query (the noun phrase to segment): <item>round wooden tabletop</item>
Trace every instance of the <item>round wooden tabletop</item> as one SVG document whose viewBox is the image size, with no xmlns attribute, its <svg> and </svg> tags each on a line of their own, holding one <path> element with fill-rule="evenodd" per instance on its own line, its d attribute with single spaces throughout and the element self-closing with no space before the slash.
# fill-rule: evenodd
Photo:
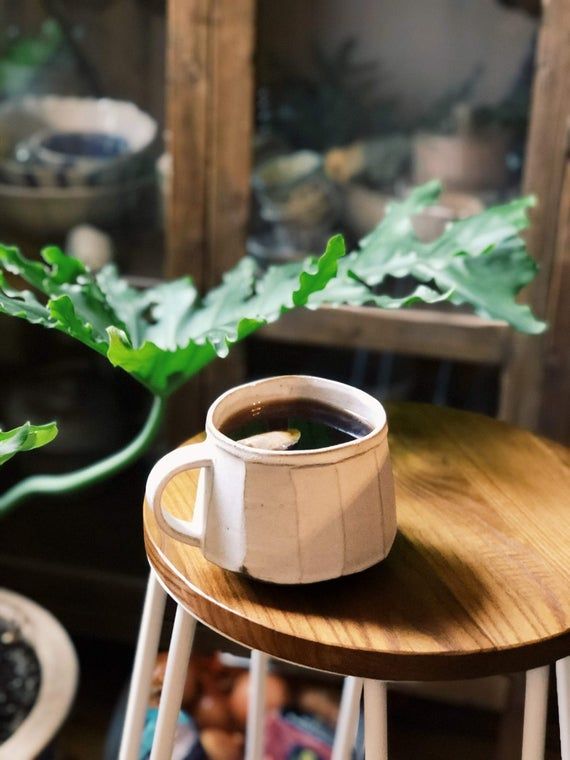
<svg viewBox="0 0 570 760">
<path fill-rule="evenodd" d="M 387 680 L 425 680 L 464 678 L 527 670 L 570 655 L 570 451 L 521 430 L 482 416 L 428 405 L 402 404 L 388 407 L 389 440 L 395 474 L 399 532 L 391 552 L 385 561 L 359 574 L 308 586 L 274 586 L 225 571 L 205 560 L 200 551 L 163 535 L 148 508 L 144 509 L 145 539 L 148 559 L 171 595 L 198 619 L 233 640 L 291 662 L 328 671 Z M 197 483 L 196 470 L 175 476 L 164 495 L 165 505 L 174 515 L 190 517 Z"/>
</svg>

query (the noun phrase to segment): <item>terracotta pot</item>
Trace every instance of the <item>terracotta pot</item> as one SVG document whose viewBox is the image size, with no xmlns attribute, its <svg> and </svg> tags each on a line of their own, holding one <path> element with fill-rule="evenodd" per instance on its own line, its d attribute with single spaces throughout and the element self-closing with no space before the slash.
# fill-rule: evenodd
<svg viewBox="0 0 570 760">
<path fill-rule="evenodd" d="M 480 199 L 471 194 L 455 192 L 443 192 L 438 202 L 414 217 L 413 224 L 416 235 L 424 242 L 429 242 L 442 234 L 446 226 L 450 222 L 476 214 L 483 210 L 484 206 Z M 395 199 L 386 194 L 361 185 L 351 183 L 344 187 L 343 222 L 357 238 L 361 238 L 368 234 L 381 220 L 384 216 L 387 204 Z"/>
<path fill-rule="evenodd" d="M 384 217 L 386 206 L 392 198 L 387 194 L 356 183 L 349 183 L 343 187 L 343 201 L 342 212 L 343 222 L 358 239 L 362 238 L 372 230 Z"/>
<path fill-rule="evenodd" d="M 414 230 L 419 239 L 425 242 L 429 242 L 440 236 L 450 222 L 469 217 L 479 213 L 484 209 L 484 205 L 480 199 L 473 195 L 467 193 L 453 192 L 443 192 L 437 203 L 427 208 L 421 213 L 414 216 L 413 221 Z"/>
<path fill-rule="evenodd" d="M 509 139 L 505 133 L 498 131 L 490 131 L 483 133 L 471 133 L 452 135 L 422 134 L 415 137 L 413 143 L 413 184 L 421 184 L 433 179 L 440 179 L 447 190 L 470 192 L 501 189 L 507 186 L 509 178 L 506 161 Z"/>
</svg>

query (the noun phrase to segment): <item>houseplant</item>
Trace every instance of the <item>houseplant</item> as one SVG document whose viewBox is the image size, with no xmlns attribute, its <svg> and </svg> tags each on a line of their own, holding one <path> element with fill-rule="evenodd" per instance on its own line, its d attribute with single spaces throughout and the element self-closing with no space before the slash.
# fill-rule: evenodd
<svg viewBox="0 0 570 760">
<path fill-rule="evenodd" d="M 38 605 L 22 596 L 0 588 L 0 752 L 3 757 L 36 757 L 47 748 L 68 712 L 76 689 L 78 669 L 75 653 L 66 633 L 52 615 Z M 10 431 L 0 431 L 0 466 L 20 452 L 36 449 L 49 443 L 58 434 L 55 423 L 37 426 L 27 423 Z"/>
<path fill-rule="evenodd" d="M 65 333 L 93 349 L 147 388 L 153 399 L 146 422 L 136 438 L 122 450 L 77 472 L 61 475 L 32 476 L 20 482 L 0 497 L 0 514 L 5 513 L 32 494 L 64 493 L 93 484 L 123 469 L 142 454 L 157 434 L 169 395 L 216 358 L 226 356 L 231 346 L 294 307 L 315 309 L 324 304 L 374 305 L 381 308 L 399 308 L 419 302 L 430 304 L 442 301 L 471 306 L 478 314 L 504 320 L 523 333 L 541 333 L 546 325 L 535 317 L 528 306 L 516 302 L 517 293 L 534 278 L 537 268 L 519 234 L 527 225 L 532 198 L 521 198 L 451 224 L 438 239 L 426 244 L 415 237 L 412 218 L 437 200 L 442 190 L 438 182 L 430 182 L 413 190 L 405 200 L 390 204 L 381 223 L 361 241 L 356 251 L 347 254 L 342 236 L 333 236 L 321 257 L 272 267 L 259 276 L 253 261 L 246 256 L 227 272 L 221 284 L 201 298 L 189 276 L 142 291 L 135 290 L 110 266 L 93 275 L 81 262 L 50 246 L 42 251 L 43 263 L 26 259 L 16 247 L 0 246 L 0 312 Z M 397 299 L 389 294 L 390 280 L 411 277 L 417 282 L 406 296 Z M 38 294 L 10 283 L 12 274 L 24 279 Z"/>
<path fill-rule="evenodd" d="M 16 454 L 21 452 L 28 451 L 41 447 L 49 443 L 56 437 L 58 430 L 55 422 L 48 423 L 43 425 L 33 425 L 27 422 L 22 425 L 8 431 L 0 431 L 0 465 L 4 464 Z"/>
<path fill-rule="evenodd" d="M 44 758 L 44 751 L 49 747 L 67 715 L 73 701 L 78 679 L 78 664 L 74 648 L 66 632 L 55 618 L 46 610 L 22 595 L 0 588 L 0 694 L 2 698 L 0 708 L 0 756 L 7 758 Z"/>
<path fill-rule="evenodd" d="M 382 222 L 360 243 L 356 251 L 346 254 L 342 237 L 332 237 L 321 257 L 270 268 L 259 276 L 252 260 L 245 258 L 226 274 L 221 284 L 202 298 L 187 277 L 143 291 L 134 290 L 111 266 L 94 275 L 79 261 L 50 246 L 42 251 L 43 263 L 26 259 L 15 247 L 0 246 L 0 311 L 69 335 L 99 353 L 143 385 L 153 395 L 148 417 L 141 431 L 123 450 L 78 471 L 62 475 L 35 476 L 25 479 L 0 496 L 0 516 L 33 494 L 60 494 L 91 485 L 123 469 L 142 455 L 158 431 L 168 398 L 180 386 L 218 356 L 226 356 L 232 345 L 294 307 L 317 308 L 324 304 L 376 305 L 381 308 L 398 308 L 418 302 L 431 303 L 447 300 L 456 305 L 466 304 L 482 315 L 502 319 L 524 333 L 540 333 L 545 327 L 526 305 L 516 303 L 517 292 L 532 280 L 537 270 L 519 234 L 528 224 L 527 212 L 533 200 L 526 198 L 495 207 L 449 226 L 433 243 L 420 242 L 414 233 L 412 218 L 437 200 L 442 188 L 434 181 L 414 190 L 406 200 L 390 205 Z M 47 443 L 55 433 L 54 425 L 35 427 L 27 425 L 0 435 L 0 465 L 18 451 Z M 391 279 L 415 278 L 416 282 L 405 297 L 395 298 L 388 293 Z M 18 287 L 12 276 L 23 278 L 38 294 Z"/>
</svg>

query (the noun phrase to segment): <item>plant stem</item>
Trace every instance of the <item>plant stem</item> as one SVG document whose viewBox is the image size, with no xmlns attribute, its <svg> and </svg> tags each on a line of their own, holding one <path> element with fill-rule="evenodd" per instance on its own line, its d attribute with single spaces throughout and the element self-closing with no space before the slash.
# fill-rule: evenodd
<svg viewBox="0 0 570 760">
<path fill-rule="evenodd" d="M 147 449 L 154 439 L 161 425 L 166 405 L 166 399 L 155 396 L 144 426 L 137 435 L 126 447 L 111 455 L 82 469 L 69 473 L 58 475 L 37 475 L 29 477 L 18 483 L 0 497 L 0 518 L 21 502 L 34 495 L 45 494 L 65 494 L 87 487 L 102 481 L 119 472 L 138 459 Z"/>
</svg>

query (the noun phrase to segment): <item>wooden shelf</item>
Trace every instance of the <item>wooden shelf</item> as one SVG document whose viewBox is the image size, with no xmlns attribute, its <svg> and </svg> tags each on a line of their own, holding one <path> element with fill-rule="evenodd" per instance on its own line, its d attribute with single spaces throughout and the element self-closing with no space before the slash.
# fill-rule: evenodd
<svg viewBox="0 0 570 760">
<path fill-rule="evenodd" d="M 362 348 L 374 351 L 387 351 L 417 356 L 503 365 L 509 351 L 511 331 L 507 324 L 501 321 L 484 319 L 472 314 L 448 311 L 415 309 L 392 311 L 366 307 L 323 307 L 316 311 L 302 309 L 290 312 L 279 321 L 263 329 L 259 335 L 274 340 L 343 348 Z"/>
</svg>

